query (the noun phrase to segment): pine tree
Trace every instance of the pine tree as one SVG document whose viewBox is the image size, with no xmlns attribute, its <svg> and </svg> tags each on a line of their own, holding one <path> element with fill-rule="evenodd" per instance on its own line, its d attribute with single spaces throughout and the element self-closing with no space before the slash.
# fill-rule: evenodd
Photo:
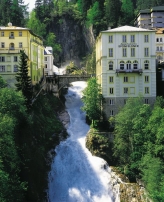
<svg viewBox="0 0 164 202">
<path fill-rule="evenodd" d="M 105 4 L 104 2 L 105 8 L 105 14 L 107 21 L 108 26 L 115 27 L 119 26 L 118 25 L 119 18 L 120 14 L 121 4 L 120 0 L 105 0 Z"/>
<path fill-rule="evenodd" d="M 26 55 L 24 50 L 20 50 L 20 58 L 19 62 L 18 71 L 16 75 L 17 84 L 16 82 L 15 86 L 17 87 L 17 91 L 22 91 L 23 96 L 26 98 L 26 104 L 28 108 L 30 107 L 32 95 L 32 85 L 30 76 L 28 76 L 28 63 L 27 65 L 28 56 Z"/>
<path fill-rule="evenodd" d="M 133 4 L 131 0 L 122 0 L 122 4 L 121 9 L 122 15 L 120 19 L 120 24 L 123 25 L 133 25 L 134 15 L 134 9 Z"/>
</svg>

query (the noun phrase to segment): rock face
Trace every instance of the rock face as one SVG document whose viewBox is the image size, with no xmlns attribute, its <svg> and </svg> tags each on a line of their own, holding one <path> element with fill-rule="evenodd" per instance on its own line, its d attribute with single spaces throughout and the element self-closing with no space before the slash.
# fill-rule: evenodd
<svg viewBox="0 0 164 202">
<path fill-rule="evenodd" d="M 141 186 L 137 183 L 130 183 L 128 179 L 125 175 L 120 174 L 116 167 L 110 167 L 111 178 L 110 183 L 110 187 L 112 187 L 112 189 L 114 197 L 114 202 L 153 202 L 146 196 L 146 192 L 143 186 Z"/>
<path fill-rule="evenodd" d="M 67 14 L 57 18 L 57 16 L 54 20 L 51 30 L 56 36 L 57 43 L 59 43 L 60 44 L 62 48 L 62 52 L 59 57 L 55 59 L 58 64 L 57 66 L 61 66 L 68 65 L 70 61 L 74 61 L 75 65 L 81 66 L 80 65 L 81 58 L 86 56 L 86 54 L 90 52 L 93 46 L 95 40 L 93 35 L 92 32 L 92 28 L 87 29 L 80 24 L 79 22 L 74 20 L 71 16 Z"/>
</svg>

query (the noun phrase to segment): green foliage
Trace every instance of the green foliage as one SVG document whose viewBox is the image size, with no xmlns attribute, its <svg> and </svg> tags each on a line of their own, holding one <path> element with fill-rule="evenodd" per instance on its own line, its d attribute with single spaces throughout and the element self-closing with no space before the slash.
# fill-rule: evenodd
<svg viewBox="0 0 164 202">
<path fill-rule="evenodd" d="M 0 74 L 0 89 L 3 88 L 7 87 L 7 85 L 6 80 L 5 82 Z"/>
<path fill-rule="evenodd" d="M 30 14 L 30 17 L 27 23 L 27 27 L 33 31 L 33 32 L 39 36 L 44 37 L 46 36 L 46 28 L 45 24 L 40 21 L 36 16 L 35 10 L 34 12 L 33 10 Z"/>
<path fill-rule="evenodd" d="M 75 65 L 73 61 L 69 62 L 71 63 L 66 67 L 66 73 L 69 74 L 76 74 L 80 73 L 80 69 Z M 79 69 L 79 73 L 78 71 Z"/>
<path fill-rule="evenodd" d="M 94 129 L 92 129 L 87 136 L 86 141 L 86 146 L 92 154 L 93 155 L 100 157 L 104 159 L 109 163 L 111 163 L 113 161 L 112 156 L 112 142 L 110 142 L 110 141 L 107 134 L 101 133 L 101 132 Z"/>
<path fill-rule="evenodd" d="M 87 11 L 87 22 L 86 22 L 88 25 L 95 24 L 99 22 L 101 18 L 101 12 L 99 6 L 99 2 L 95 1 L 97 2 L 94 2 L 93 6 Z"/>
<path fill-rule="evenodd" d="M 87 73 L 90 74 L 95 74 L 96 72 L 96 58 L 95 47 L 90 55 L 89 53 L 84 59 L 84 65 Z"/>
<path fill-rule="evenodd" d="M 104 4 L 105 10 L 105 16 L 107 20 L 107 25 L 113 27 L 117 27 L 118 25 L 119 17 L 121 14 L 121 1 L 119 0 L 105 0 Z"/>
<path fill-rule="evenodd" d="M 62 50 L 61 45 L 56 42 L 56 37 L 54 33 L 50 32 L 47 36 L 46 41 L 46 46 L 51 46 L 53 49 L 53 54 L 55 58 L 57 58 L 59 54 L 59 52 L 60 54 Z"/>
<path fill-rule="evenodd" d="M 142 175 L 143 176 L 142 178 L 144 181 L 146 185 L 147 191 L 148 191 L 150 196 L 153 200 L 155 202 L 163 201 L 164 197 L 164 191 L 163 193 L 164 187 L 164 180 L 163 182 L 164 176 L 164 171 L 163 166 L 164 166 L 162 161 L 158 158 L 153 157 L 151 154 L 147 154 L 143 157 L 141 165 Z"/>
<path fill-rule="evenodd" d="M 30 76 L 28 76 L 28 67 L 27 62 L 28 58 L 27 55 L 26 55 L 24 50 L 20 50 L 20 58 L 19 62 L 18 71 L 15 77 L 17 81 L 18 82 L 14 85 L 17 87 L 17 91 L 21 91 L 26 100 L 26 104 L 28 108 L 30 108 L 32 96 L 32 84 Z"/>
<path fill-rule="evenodd" d="M 93 127 L 95 126 L 94 123 L 97 120 L 101 121 L 100 120 L 102 116 L 102 106 L 104 101 L 103 97 L 101 93 L 101 88 L 99 84 L 97 83 L 97 79 L 93 77 L 88 80 L 87 87 L 84 89 L 83 94 L 83 98 L 82 98 L 84 105 L 82 108 L 82 110 L 86 112 L 86 114 L 90 120 L 92 120 Z"/>
<path fill-rule="evenodd" d="M 122 15 L 120 19 L 120 22 L 118 22 L 122 25 L 133 25 L 134 15 L 134 11 L 133 4 L 131 0 L 122 0 L 122 4 L 121 9 Z"/>
</svg>

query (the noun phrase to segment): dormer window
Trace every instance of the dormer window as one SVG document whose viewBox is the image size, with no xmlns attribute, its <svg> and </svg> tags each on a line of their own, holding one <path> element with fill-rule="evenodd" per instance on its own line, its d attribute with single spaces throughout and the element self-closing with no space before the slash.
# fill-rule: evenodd
<svg viewBox="0 0 164 202">
<path fill-rule="evenodd" d="M 10 32 L 9 38 L 12 39 L 14 39 L 14 32 Z"/>
</svg>

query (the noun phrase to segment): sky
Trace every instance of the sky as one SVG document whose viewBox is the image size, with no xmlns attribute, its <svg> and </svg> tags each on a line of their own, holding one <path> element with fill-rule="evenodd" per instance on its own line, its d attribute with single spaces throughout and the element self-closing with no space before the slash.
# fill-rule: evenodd
<svg viewBox="0 0 164 202">
<path fill-rule="evenodd" d="M 35 3 L 35 0 L 24 0 L 24 4 L 29 4 L 29 11 L 31 11 L 35 6 L 34 7 Z"/>
</svg>

